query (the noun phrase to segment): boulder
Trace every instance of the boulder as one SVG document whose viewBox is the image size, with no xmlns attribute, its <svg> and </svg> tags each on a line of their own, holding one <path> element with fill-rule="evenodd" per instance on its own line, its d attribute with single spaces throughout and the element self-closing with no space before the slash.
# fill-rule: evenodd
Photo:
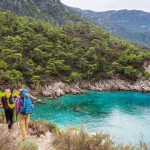
<svg viewBox="0 0 150 150">
<path fill-rule="evenodd" d="M 39 99 L 38 98 L 37 103 L 41 104 L 45 104 L 45 102 L 43 100 Z"/>
<path fill-rule="evenodd" d="M 56 95 L 56 96 L 60 97 L 58 96 L 61 96 L 65 95 L 65 92 L 61 89 L 60 88 L 55 91 Z"/>
</svg>

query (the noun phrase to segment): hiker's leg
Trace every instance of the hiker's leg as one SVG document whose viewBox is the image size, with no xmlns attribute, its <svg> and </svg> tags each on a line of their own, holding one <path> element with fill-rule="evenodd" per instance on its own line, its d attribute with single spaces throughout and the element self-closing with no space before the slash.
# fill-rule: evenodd
<svg viewBox="0 0 150 150">
<path fill-rule="evenodd" d="M 11 121 L 10 117 L 11 115 L 10 114 L 10 110 L 8 109 L 9 110 L 5 110 L 6 122 L 7 120 L 8 125 L 8 129 L 11 129 L 11 123 L 10 119 Z"/>
<path fill-rule="evenodd" d="M 11 111 L 12 110 L 8 109 L 7 114 L 8 125 L 8 129 L 11 129 L 12 124 L 11 123 Z"/>
<path fill-rule="evenodd" d="M 14 110 L 12 108 L 10 111 L 10 120 L 12 126 L 13 124 L 13 120 Z"/>
<path fill-rule="evenodd" d="M 26 128 L 26 132 L 28 132 L 28 128 L 30 120 L 30 115 L 29 113 L 26 117 L 25 128 Z"/>
<path fill-rule="evenodd" d="M 5 115 L 7 124 L 9 121 L 9 110 L 5 110 Z"/>
<path fill-rule="evenodd" d="M 21 114 L 19 114 L 19 123 L 21 131 L 21 133 L 24 141 L 25 140 L 27 139 L 27 135 L 25 127 L 25 116 Z"/>
</svg>

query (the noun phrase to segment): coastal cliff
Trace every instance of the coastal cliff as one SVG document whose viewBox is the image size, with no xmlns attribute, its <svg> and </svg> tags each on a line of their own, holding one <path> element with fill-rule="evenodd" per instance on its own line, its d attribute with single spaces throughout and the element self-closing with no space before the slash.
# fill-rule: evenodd
<svg viewBox="0 0 150 150">
<path fill-rule="evenodd" d="M 52 99 L 55 98 L 62 96 L 66 94 L 83 94 L 86 90 L 103 91 L 133 91 L 146 92 L 150 92 L 150 80 L 147 80 L 141 79 L 134 82 L 132 81 L 127 81 L 119 79 L 109 79 L 111 80 L 107 80 L 91 81 L 80 81 L 68 84 L 69 83 L 64 83 L 60 81 L 55 81 L 50 84 L 43 87 L 39 89 L 34 91 L 34 92 L 36 95 L 40 95 L 48 97 Z"/>
</svg>

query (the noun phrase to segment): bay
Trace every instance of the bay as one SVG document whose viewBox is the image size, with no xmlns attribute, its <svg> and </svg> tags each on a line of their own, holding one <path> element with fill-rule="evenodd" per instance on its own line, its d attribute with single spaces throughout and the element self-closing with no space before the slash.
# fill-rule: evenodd
<svg viewBox="0 0 150 150">
<path fill-rule="evenodd" d="M 60 128 L 64 129 L 70 126 L 77 126 L 79 129 L 83 123 L 85 130 L 89 133 L 101 133 L 99 132 L 109 133 L 115 142 L 122 143 L 122 142 L 126 144 L 131 142 L 133 144 L 137 144 L 141 140 L 146 141 L 144 142 L 150 143 L 150 93 L 126 92 L 102 92 L 88 91 L 82 95 L 67 95 L 54 100 L 49 100 L 46 98 L 41 98 L 47 103 L 44 105 L 36 104 L 34 112 L 31 118 L 35 120 L 45 120 L 57 124 Z"/>
</svg>

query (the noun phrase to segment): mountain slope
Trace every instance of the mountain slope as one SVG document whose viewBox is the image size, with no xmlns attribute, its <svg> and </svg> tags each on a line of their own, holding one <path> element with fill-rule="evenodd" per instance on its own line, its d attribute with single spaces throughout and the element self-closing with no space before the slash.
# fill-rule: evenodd
<svg viewBox="0 0 150 150">
<path fill-rule="evenodd" d="M 9 12 L 0 12 L 0 84 L 4 86 L 5 83 L 14 84 L 22 83 L 30 85 L 33 84 L 38 85 L 42 84 L 46 84 L 55 79 L 58 79 L 67 82 L 69 82 L 80 79 L 91 80 L 95 80 L 109 78 L 116 76 L 122 78 L 128 78 L 134 80 L 145 76 L 149 77 L 145 72 L 143 65 L 143 61 L 150 59 L 150 54 L 148 51 L 136 48 L 132 45 L 124 41 L 118 39 L 112 36 L 108 33 L 99 28 L 94 27 L 90 25 L 81 22 L 75 23 L 70 22 L 69 24 L 62 26 L 54 26 L 53 24 L 34 19 L 30 17 L 29 18 L 19 17 Z"/>
<path fill-rule="evenodd" d="M 149 13 L 144 14 L 140 11 L 136 13 L 135 11 L 129 11 L 125 10 L 119 11 L 97 12 L 86 10 L 88 11 L 84 11 L 80 9 L 72 8 L 66 6 L 59 1 L 61 0 L 0 0 L 0 10 L 4 11 L 9 10 L 10 10 L 18 15 L 27 16 L 31 16 L 31 17 L 40 19 L 44 21 L 50 21 L 60 25 L 68 23 L 70 21 L 76 22 L 83 21 L 81 22 L 86 22 L 87 21 L 83 19 L 83 17 L 100 26 L 105 30 L 109 32 L 114 35 L 130 41 L 136 43 L 144 43 L 148 45 L 150 45 L 150 38 L 148 33 L 142 33 L 142 31 L 148 31 L 149 25 L 150 27 L 149 20 L 150 20 Z M 136 22 L 135 18 L 133 22 L 133 17 L 138 17 L 137 22 Z M 136 32 L 138 29 L 141 29 L 140 32 Z M 135 16 L 137 13 L 140 17 Z M 143 21 L 144 25 L 142 25 L 141 21 L 142 23 Z M 135 30 L 132 29 L 135 27 Z M 142 20 L 146 20 L 145 22 Z M 139 28 L 139 26 L 143 27 Z M 82 18 L 81 15 L 83 16 Z"/>
<path fill-rule="evenodd" d="M 148 33 L 150 30 L 150 13 L 142 12 L 144 11 L 128 10 L 112 11 L 100 12 L 96 12 L 88 10 L 83 10 L 76 8 L 71 8 L 74 10 L 77 12 L 78 12 L 84 17 L 90 21 L 91 21 L 97 25 L 101 26 L 103 29 L 121 38 L 128 40 L 132 42 L 137 42 L 144 43 L 148 45 L 150 45 L 150 38 Z"/>
<path fill-rule="evenodd" d="M 111 21 L 112 22 L 120 26 L 124 27 L 129 30 L 131 30 L 137 32 L 143 32 L 141 33 L 145 32 L 150 31 L 150 13 L 142 11 L 136 10 L 120 10 L 118 11 L 113 11 L 97 12 L 93 12 L 92 15 L 93 19 L 95 17 L 100 17 L 98 18 L 104 19 L 104 18 Z M 91 12 L 92 11 L 86 11 L 87 15 L 89 16 Z"/>
<path fill-rule="evenodd" d="M 18 15 L 27 16 L 32 16 L 30 17 L 38 18 L 44 20 L 50 20 L 58 24 L 62 24 L 66 23 L 70 21 L 83 21 L 83 20 L 79 14 L 73 11 L 61 3 L 60 0 L 0 0 L 0 10 L 3 11 L 10 10 Z"/>
</svg>

